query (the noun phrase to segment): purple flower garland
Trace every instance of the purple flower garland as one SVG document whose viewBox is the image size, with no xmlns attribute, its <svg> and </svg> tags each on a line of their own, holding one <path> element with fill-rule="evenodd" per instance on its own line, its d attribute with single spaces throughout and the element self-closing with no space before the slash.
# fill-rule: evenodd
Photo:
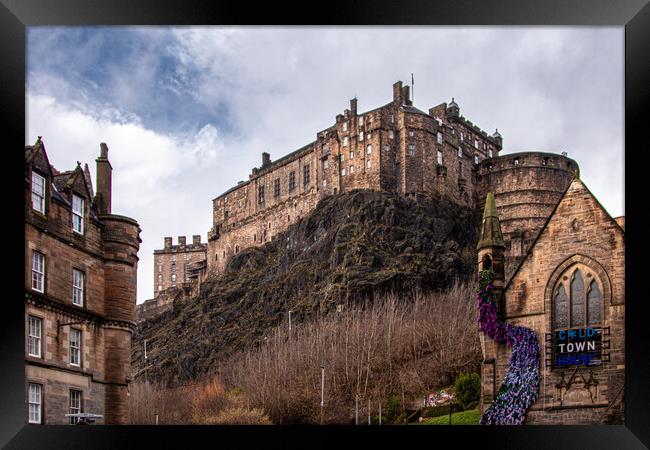
<svg viewBox="0 0 650 450">
<path fill-rule="evenodd" d="M 518 425 L 523 424 L 528 409 L 536 399 L 540 381 L 540 372 L 539 368 L 540 354 L 539 345 L 535 333 L 530 329 L 498 320 L 492 281 L 492 273 L 489 269 L 479 273 L 479 291 L 477 297 L 479 301 L 479 321 L 481 329 L 486 335 L 500 344 L 506 344 L 512 347 L 512 352 L 507 372 L 494 401 L 481 417 L 480 424 L 485 425 Z"/>
</svg>

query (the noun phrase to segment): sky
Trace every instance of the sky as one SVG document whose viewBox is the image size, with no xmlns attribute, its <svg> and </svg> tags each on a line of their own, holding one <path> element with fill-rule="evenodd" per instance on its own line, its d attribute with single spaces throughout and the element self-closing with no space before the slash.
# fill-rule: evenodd
<svg viewBox="0 0 650 450">
<path fill-rule="evenodd" d="M 138 303 L 153 297 L 153 250 L 162 247 L 164 236 L 188 236 L 200 234 L 204 243 L 212 223 L 212 200 L 241 180 L 247 180 L 252 168 L 260 165 L 262 151 L 278 158 L 314 140 L 317 132 L 330 126 L 356 96 L 360 113 L 392 101 L 392 84 L 399 80 L 409 85 L 414 74 L 413 104 L 424 111 L 453 97 L 465 117 L 490 134 L 497 128 L 504 138 L 503 154 L 525 151 L 565 152 L 579 163 L 581 178 L 613 217 L 624 215 L 624 62 L 624 27 L 461 27 L 455 26 L 343 27 L 29 27 L 27 35 L 26 146 L 42 136 L 51 164 L 60 171 L 73 169 L 78 161 L 89 164 L 95 187 L 95 162 L 101 141 L 107 143 L 113 171 L 113 213 L 135 218 L 142 228 L 138 272 Z"/>
</svg>

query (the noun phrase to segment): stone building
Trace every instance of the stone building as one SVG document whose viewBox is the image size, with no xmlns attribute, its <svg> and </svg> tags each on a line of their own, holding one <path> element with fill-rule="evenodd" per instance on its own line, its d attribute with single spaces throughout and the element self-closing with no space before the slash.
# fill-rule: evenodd
<svg viewBox="0 0 650 450">
<path fill-rule="evenodd" d="M 501 234 L 500 218 L 505 215 L 487 200 L 485 210 L 483 232 L 478 248 L 479 268 L 484 269 L 489 266 L 493 269 L 498 312 L 502 320 L 532 329 L 536 333 L 541 352 L 540 371 L 540 385 L 537 399 L 529 409 L 526 424 L 575 424 L 622 423 L 624 419 L 625 342 L 624 239 L 624 218 L 612 219 L 576 174 L 534 237 L 529 247 L 509 275 L 504 271 L 505 233 Z M 482 336 L 482 412 L 492 402 L 503 380 L 508 366 L 511 350 L 504 345 L 498 345 L 488 337 Z M 506 221 L 503 228 L 513 230 Z M 496 197 L 496 206 L 504 207 Z M 502 195 L 503 202 L 507 202 L 509 197 Z"/>
<path fill-rule="evenodd" d="M 201 265 L 206 259 L 207 244 L 201 242 L 201 235 L 194 235 L 191 244 L 186 244 L 186 236 L 178 236 L 178 241 L 177 245 L 172 245 L 172 237 L 164 237 L 164 248 L 154 250 L 154 299 L 163 291 L 170 288 L 181 287 L 182 284 L 190 281 L 191 272 L 192 266 Z"/>
<path fill-rule="evenodd" d="M 393 86 L 393 101 L 362 114 L 357 111 L 357 99 L 351 99 L 350 108 L 336 116 L 334 125 L 317 133 L 313 142 L 275 161 L 266 153 L 262 153 L 262 166 L 253 169 L 249 177 L 213 200 L 213 226 L 208 235 L 207 268 L 212 273 L 222 271 L 229 257 L 248 247 L 261 245 L 312 210 L 322 197 L 356 189 L 386 190 L 405 194 L 441 192 L 461 204 L 475 205 L 476 166 L 483 161 L 497 156 L 502 147 L 502 137 L 496 132 L 491 136 L 463 117 L 456 102 L 443 103 L 425 112 L 413 106 L 408 87 L 397 81 Z"/>
<path fill-rule="evenodd" d="M 25 349 L 26 372 L 25 393 L 25 415 L 27 423 L 50 424 L 69 424 L 75 419 L 66 417 L 67 413 L 85 412 L 103 415 L 97 423 L 124 424 L 128 421 L 127 392 L 130 373 L 130 350 L 136 300 L 137 270 L 140 228 L 136 220 L 111 213 L 112 168 L 108 158 L 108 147 L 102 142 L 97 160 L 97 191 L 94 195 L 88 166 L 61 173 L 50 165 L 44 144 L 40 137 L 35 144 L 25 148 Z"/>
</svg>

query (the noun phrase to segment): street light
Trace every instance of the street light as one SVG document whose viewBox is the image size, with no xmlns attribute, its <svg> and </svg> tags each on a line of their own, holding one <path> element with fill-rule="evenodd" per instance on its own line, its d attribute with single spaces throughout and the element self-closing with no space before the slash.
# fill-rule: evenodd
<svg viewBox="0 0 650 450">
<path fill-rule="evenodd" d="M 321 399 L 320 408 L 321 406 L 320 422 L 321 426 L 323 424 L 324 406 L 324 380 L 325 380 L 324 376 L 324 372 L 325 368 L 324 365 L 321 365 Z"/>
</svg>

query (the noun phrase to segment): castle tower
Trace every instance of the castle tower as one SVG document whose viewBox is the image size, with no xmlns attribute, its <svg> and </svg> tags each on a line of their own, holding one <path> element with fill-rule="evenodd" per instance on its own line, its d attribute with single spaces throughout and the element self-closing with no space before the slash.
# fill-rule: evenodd
<svg viewBox="0 0 650 450">
<path fill-rule="evenodd" d="M 141 240 L 139 236 L 140 228 L 136 221 L 127 217 L 111 214 L 111 172 L 106 147 L 103 143 L 100 156 L 97 160 L 97 181 L 100 204 L 100 213 L 98 217 L 104 224 L 103 240 L 105 255 L 105 264 L 104 311 L 107 322 L 105 326 L 105 401 L 106 409 L 105 424 L 127 424 L 128 420 L 127 387 L 130 375 L 130 355 L 132 330 L 135 325 L 135 316 L 138 251 Z"/>
<path fill-rule="evenodd" d="M 495 296 L 499 316 L 503 315 L 504 311 L 503 299 L 504 277 L 504 255 L 505 245 L 501 231 L 494 194 L 488 191 L 486 198 L 480 238 L 477 246 L 478 254 L 478 270 L 491 270 L 493 274 L 493 282 Z M 481 405 L 481 414 L 493 400 L 496 393 L 496 377 L 497 345 L 494 341 L 479 330 L 483 359 L 481 366 Z"/>
<path fill-rule="evenodd" d="M 502 136 L 498 131 L 498 129 L 497 128 L 493 134 L 492 133 L 492 138 L 498 143 L 499 147 L 503 147 L 503 141 Z"/>
<path fill-rule="evenodd" d="M 452 96 L 452 100 L 447 107 L 447 111 L 446 112 L 448 116 L 453 117 L 458 117 L 459 115 L 459 107 L 457 103 L 455 102 L 453 97 Z"/>
</svg>

